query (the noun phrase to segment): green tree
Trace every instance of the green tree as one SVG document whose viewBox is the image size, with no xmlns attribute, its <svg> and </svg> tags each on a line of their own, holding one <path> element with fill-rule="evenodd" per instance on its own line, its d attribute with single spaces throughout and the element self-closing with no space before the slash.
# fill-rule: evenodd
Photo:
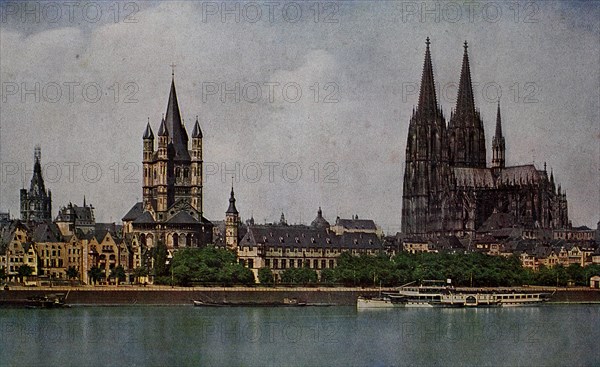
<svg viewBox="0 0 600 367">
<path fill-rule="evenodd" d="M 329 285 L 333 285 L 336 281 L 336 276 L 334 269 L 331 269 L 327 268 L 329 269 L 324 269 L 321 271 L 320 282 L 322 284 Z"/>
<path fill-rule="evenodd" d="M 317 283 L 318 276 L 316 271 L 312 269 L 303 267 L 304 268 L 289 268 L 283 271 L 281 278 L 283 283 L 292 284 L 313 284 Z"/>
<path fill-rule="evenodd" d="M 237 263 L 236 254 L 232 251 L 221 249 L 217 249 L 211 246 L 203 248 L 187 248 L 177 251 L 172 259 L 173 275 L 176 283 L 180 285 L 190 285 L 194 283 L 209 284 L 219 284 L 226 285 L 241 284 L 250 285 L 255 283 L 254 276 L 251 270 Z"/>
<path fill-rule="evenodd" d="M 6 274 L 6 270 L 5 267 L 0 267 L 0 280 L 4 280 L 7 276 Z"/>
<path fill-rule="evenodd" d="M 22 264 L 24 265 L 19 266 L 17 270 L 17 273 L 19 277 L 21 280 L 22 281 L 33 274 L 34 269 L 30 266 L 26 264 Z"/>
<path fill-rule="evenodd" d="M 69 279 L 74 279 L 79 277 L 79 273 L 75 267 L 73 266 L 71 266 L 67 268 L 66 273 L 66 277 Z"/>
<path fill-rule="evenodd" d="M 126 273 L 122 265 L 119 265 L 118 267 L 112 268 L 109 277 L 115 280 L 116 283 L 118 286 L 119 282 L 125 281 L 126 277 Z"/>
<path fill-rule="evenodd" d="M 161 276 L 165 276 L 169 275 L 166 263 L 167 259 L 167 249 L 160 239 L 157 245 L 154 249 L 153 257 L 154 261 L 153 268 L 155 277 Z"/>
<path fill-rule="evenodd" d="M 96 266 L 94 266 L 88 270 L 88 276 L 91 281 L 94 285 L 103 278 L 103 274 L 102 269 Z"/>
<path fill-rule="evenodd" d="M 274 281 L 273 275 L 274 277 L 274 275 L 272 271 L 269 267 L 263 267 L 258 270 L 258 279 L 260 284 L 268 286 L 269 285 L 273 285 Z"/>
<path fill-rule="evenodd" d="M 146 267 L 142 266 L 134 269 L 133 268 L 133 273 L 135 280 L 136 283 L 139 283 L 140 278 L 145 277 L 149 275 L 148 269 Z"/>
</svg>

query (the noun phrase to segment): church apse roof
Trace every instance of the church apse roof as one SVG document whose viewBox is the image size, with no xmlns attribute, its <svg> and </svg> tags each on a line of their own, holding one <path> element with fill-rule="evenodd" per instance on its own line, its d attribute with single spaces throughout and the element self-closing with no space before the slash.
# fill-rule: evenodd
<svg viewBox="0 0 600 367">
<path fill-rule="evenodd" d="M 143 202 L 139 202 L 135 204 L 134 205 L 130 210 L 122 219 L 122 221 L 132 221 L 139 217 L 143 212 Z"/>
</svg>

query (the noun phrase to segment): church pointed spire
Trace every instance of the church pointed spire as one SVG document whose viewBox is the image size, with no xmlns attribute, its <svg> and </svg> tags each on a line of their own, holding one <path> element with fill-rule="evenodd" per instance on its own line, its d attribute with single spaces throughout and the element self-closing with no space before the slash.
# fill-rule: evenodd
<svg viewBox="0 0 600 367">
<path fill-rule="evenodd" d="M 426 49 L 419 95 L 419 101 L 417 109 L 417 113 L 423 116 L 437 116 L 438 110 L 433 70 L 430 49 L 430 40 L 427 36 L 426 43 Z"/>
<path fill-rule="evenodd" d="M 154 135 L 150 125 L 149 121 L 148 121 L 143 137 L 143 139 L 154 139 Z"/>
<path fill-rule="evenodd" d="M 233 180 L 232 178 L 232 184 L 229 202 L 229 206 L 227 211 L 226 214 L 232 214 L 237 215 L 238 213 L 237 208 L 236 210 L 235 202 L 236 200 L 234 195 Z"/>
<path fill-rule="evenodd" d="M 196 116 L 196 120 L 192 134 L 192 138 L 202 138 L 203 136 L 199 123 L 198 118 L 198 116 Z"/>
<path fill-rule="evenodd" d="M 475 108 L 471 77 L 470 67 L 468 53 L 468 45 L 466 41 L 464 43 L 464 50 L 461 73 L 455 114 L 464 116 L 475 115 Z"/>
<path fill-rule="evenodd" d="M 34 166 L 33 175 L 30 184 L 30 193 L 34 193 L 34 195 L 40 195 L 46 191 L 44 182 L 42 174 L 41 161 L 41 148 L 38 146 L 36 146 L 34 152 Z"/>
<path fill-rule="evenodd" d="M 190 159 L 187 147 L 188 147 L 188 134 L 183 126 L 177 96 L 173 74 L 172 80 L 165 119 L 165 123 L 170 135 L 173 140 L 173 144 L 176 159 L 190 160 Z"/>
<path fill-rule="evenodd" d="M 159 136 L 168 136 L 169 134 L 169 132 L 166 126 L 165 119 L 163 118 L 161 122 L 161 124 L 159 128 L 158 135 Z"/>
<path fill-rule="evenodd" d="M 501 118 L 500 105 L 500 101 L 498 101 L 497 110 L 496 126 L 495 133 L 495 138 L 502 138 L 502 133 Z"/>
</svg>

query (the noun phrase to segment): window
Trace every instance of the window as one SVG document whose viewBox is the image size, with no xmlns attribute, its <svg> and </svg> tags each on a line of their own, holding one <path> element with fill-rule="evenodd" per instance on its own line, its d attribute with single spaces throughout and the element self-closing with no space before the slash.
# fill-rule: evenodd
<svg viewBox="0 0 600 367">
<path fill-rule="evenodd" d="M 335 267 L 334 264 L 334 260 L 329 260 L 329 268 L 333 268 Z"/>
<path fill-rule="evenodd" d="M 278 269 L 278 259 L 273 259 L 273 269 Z"/>
<path fill-rule="evenodd" d="M 326 268 L 326 260 L 322 260 L 321 263 L 321 268 L 324 268 L 322 269 Z"/>
<path fill-rule="evenodd" d="M 287 263 L 286 259 L 282 259 L 281 262 L 281 267 L 282 269 L 286 269 L 287 265 Z"/>
<path fill-rule="evenodd" d="M 265 267 L 270 267 L 270 259 L 265 259 Z"/>
<path fill-rule="evenodd" d="M 253 259 L 249 259 L 247 260 L 248 262 L 248 268 L 254 268 L 254 266 Z"/>
</svg>

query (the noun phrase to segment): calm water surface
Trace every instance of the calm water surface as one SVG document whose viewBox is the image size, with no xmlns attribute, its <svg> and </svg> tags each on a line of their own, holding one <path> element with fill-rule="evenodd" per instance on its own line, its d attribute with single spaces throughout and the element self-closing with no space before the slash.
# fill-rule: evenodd
<svg viewBox="0 0 600 367">
<path fill-rule="evenodd" d="M 179 365 L 202 366 L 402 366 L 425 365 L 447 366 L 460 365 L 487 366 L 531 366 L 600 365 L 600 305 L 545 305 L 540 307 L 485 309 L 407 309 L 358 311 L 353 307 L 247 308 L 143 307 L 81 307 L 53 310 L 0 309 L 0 366 L 55 366 L 110 365 L 151 366 Z"/>
</svg>

